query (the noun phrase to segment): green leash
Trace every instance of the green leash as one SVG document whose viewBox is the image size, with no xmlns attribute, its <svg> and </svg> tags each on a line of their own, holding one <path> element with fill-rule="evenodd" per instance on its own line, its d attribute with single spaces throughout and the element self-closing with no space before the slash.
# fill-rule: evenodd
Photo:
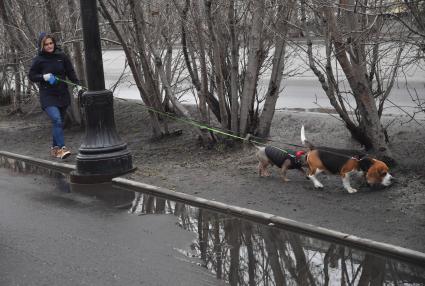
<svg viewBox="0 0 425 286">
<path fill-rule="evenodd" d="M 248 138 L 244 138 L 212 127 L 206 125 L 191 119 L 184 119 L 170 114 L 165 112 L 159 111 L 153 108 L 147 106 L 143 104 L 137 104 L 148 110 L 156 113 L 170 118 L 174 120 L 189 124 L 198 128 L 210 131 L 219 134 L 233 138 L 254 143 L 258 145 L 267 146 L 267 144 L 254 140 Z M 56 80 L 69 84 L 76 87 L 80 87 L 85 90 L 88 90 L 88 88 L 78 84 L 76 84 L 70 81 L 65 80 L 55 76 Z M 295 158 L 295 156 L 291 154 L 287 151 L 278 147 L 272 146 L 275 148 Z M 126 100 L 121 98 L 117 97 L 116 98 L 124 101 Z M 294 146 L 298 145 L 293 144 Z"/>
<path fill-rule="evenodd" d="M 73 82 L 62 79 L 56 76 L 54 76 L 57 81 L 60 81 L 71 85 L 76 87 L 80 87 L 85 90 L 88 90 L 88 88 L 78 84 L 73 83 Z"/>
<path fill-rule="evenodd" d="M 168 117 L 176 121 L 178 121 L 192 125 L 201 129 L 203 129 L 211 131 L 211 132 L 227 136 L 233 138 L 254 143 L 259 145 L 266 146 L 267 146 L 267 144 L 254 140 L 248 138 L 244 138 L 227 132 L 208 126 L 191 119 L 185 119 L 178 117 L 175 116 L 165 112 L 159 111 L 157 110 L 142 104 L 137 104 L 148 110 Z M 288 151 L 275 146 L 272 146 L 275 148 L 293 157 L 296 157 L 288 152 Z M 125 99 L 119 98 L 116 99 L 124 100 L 125 102 Z"/>
</svg>

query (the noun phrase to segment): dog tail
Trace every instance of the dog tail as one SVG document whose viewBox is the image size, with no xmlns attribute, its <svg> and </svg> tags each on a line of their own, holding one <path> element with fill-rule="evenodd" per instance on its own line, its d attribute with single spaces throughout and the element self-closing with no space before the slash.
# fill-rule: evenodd
<svg viewBox="0 0 425 286">
<path fill-rule="evenodd" d="M 304 125 L 302 125 L 301 130 L 301 140 L 303 144 L 304 145 L 311 150 L 315 149 L 313 144 L 310 142 L 306 140 L 305 131 Z"/>
<path fill-rule="evenodd" d="M 260 150 L 261 146 L 259 146 L 252 141 L 251 138 L 252 137 L 253 137 L 249 132 L 244 139 L 244 140 L 246 143 L 250 143 L 256 148 L 259 150 Z"/>
</svg>

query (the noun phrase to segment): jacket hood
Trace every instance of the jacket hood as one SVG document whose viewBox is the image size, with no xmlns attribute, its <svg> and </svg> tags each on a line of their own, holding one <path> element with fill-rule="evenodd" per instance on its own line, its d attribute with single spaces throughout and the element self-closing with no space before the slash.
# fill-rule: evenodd
<svg viewBox="0 0 425 286">
<path fill-rule="evenodd" d="M 37 41 L 38 53 L 39 55 L 48 54 L 43 49 L 43 43 L 46 38 L 51 38 L 54 44 L 54 49 L 53 54 L 55 54 L 60 51 L 59 47 L 57 45 L 56 40 L 52 35 L 45 32 L 41 32 L 39 35 L 38 42 Z"/>
</svg>

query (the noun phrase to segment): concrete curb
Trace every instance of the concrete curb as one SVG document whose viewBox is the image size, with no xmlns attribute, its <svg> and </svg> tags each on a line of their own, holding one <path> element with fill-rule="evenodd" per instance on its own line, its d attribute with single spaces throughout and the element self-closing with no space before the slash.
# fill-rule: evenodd
<svg viewBox="0 0 425 286">
<path fill-rule="evenodd" d="M 50 161 L 36 158 L 4 151 L 0 151 L 0 156 L 3 156 L 12 159 L 18 160 L 29 163 L 33 165 L 52 170 L 67 174 L 68 174 L 76 169 L 75 165 L 68 164 Z"/>
<path fill-rule="evenodd" d="M 425 265 L 425 253 L 393 245 L 362 238 L 352 235 L 296 221 L 271 214 L 248 209 L 202 198 L 143 183 L 121 178 L 114 178 L 111 183 L 117 187 L 122 189 L 145 193 L 199 207 L 249 220 L 272 227 L 276 227 L 333 242 L 356 248 L 373 253 L 391 257 L 421 266 Z M 0 155 L 12 159 L 19 160 L 44 168 L 68 174 L 75 170 L 75 166 L 67 164 L 54 162 L 49 161 L 3 151 L 0 151 Z"/>
<path fill-rule="evenodd" d="M 112 181 L 114 186 L 127 190 L 145 193 L 172 200 L 181 202 L 218 212 L 232 215 L 241 218 L 253 221 L 273 227 L 276 227 L 310 236 L 356 248 L 380 255 L 388 256 L 394 258 L 418 265 L 425 266 L 425 253 L 389 244 L 362 238 L 352 235 L 300 222 L 271 214 L 248 209 L 201 198 L 163 188 L 121 178 L 114 178 Z"/>
</svg>

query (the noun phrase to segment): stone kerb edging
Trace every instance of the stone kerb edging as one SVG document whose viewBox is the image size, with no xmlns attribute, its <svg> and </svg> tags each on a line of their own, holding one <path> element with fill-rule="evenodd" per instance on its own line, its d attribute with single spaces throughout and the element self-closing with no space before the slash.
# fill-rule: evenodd
<svg viewBox="0 0 425 286">
<path fill-rule="evenodd" d="M 276 227 L 329 241 L 338 243 L 380 255 L 388 256 L 415 264 L 420 265 L 425 265 L 425 253 L 389 244 L 362 238 L 352 235 L 304 223 L 267 213 L 261 212 L 201 198 L 194 196 L 147 184 L 121 178 L 114 178 L 112 181 L 114 186 L 127 190 L 131 190 L 149 194 L 164 198 L 186 203 L 195 206 L 235 216 L 267 225 L 272 227 Z"/>
<path fill-rule="evenodd" d="M 25 162 L 36 166 L 56 171 L 62 173 L 68 174 L 76 169 L 75 165 L 67 164 L 58 162 L 54 162 L 23 155 L 13 153 L 5 151 L 0 151 L 0 156 L 3 156 L 12 159 Z"/>
</svg>

